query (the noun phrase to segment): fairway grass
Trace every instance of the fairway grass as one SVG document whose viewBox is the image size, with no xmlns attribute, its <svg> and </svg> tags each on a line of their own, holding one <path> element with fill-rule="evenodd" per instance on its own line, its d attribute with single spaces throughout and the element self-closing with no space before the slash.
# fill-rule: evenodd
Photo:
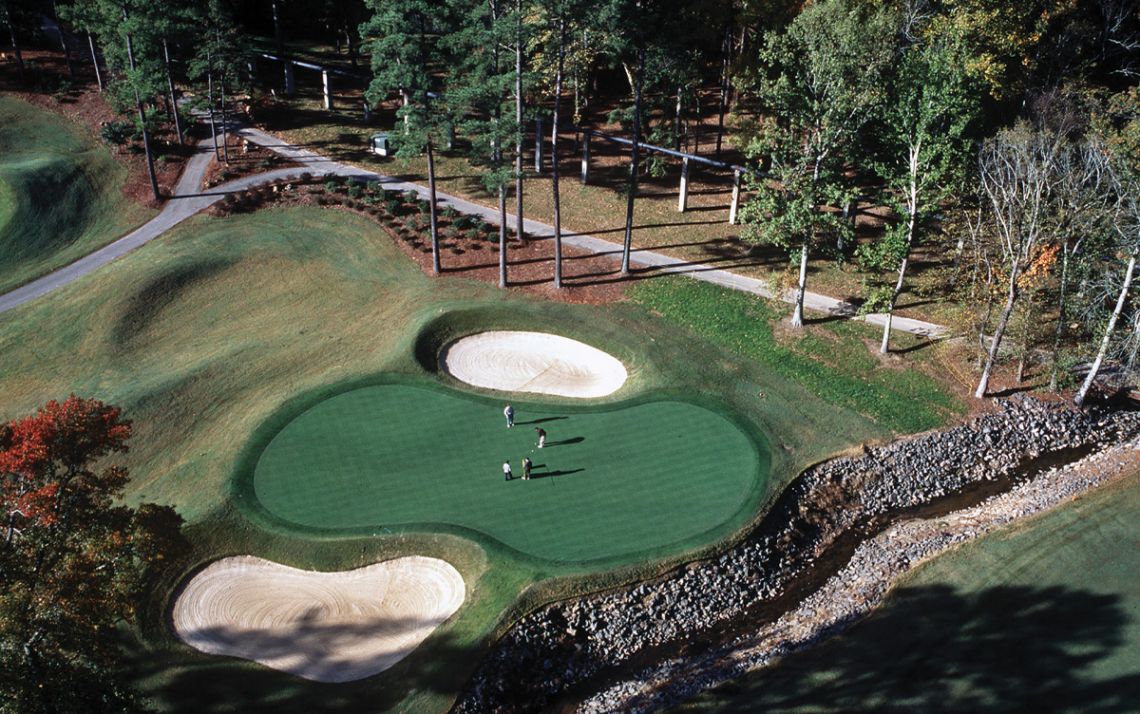
<svg viewBox="0 0 1140 714">
<path fill-rule="evenodd" d="M 559 561 L 613 560 L 671 546 L 700 544 L 727 523 L 738 526 L 755 511 L 767 471 L 767 453 L 728 419 L 703 407 L 679 401 L 648 401 L 599 409 L 516 405 L 516 428 L 506 429 L 499 403 L 425 385 L 397 383 L 357 388 L 319 402 L 294 418 L 268 443 L 251 475 L 238 482 L 273 516 L 303 529 L 320 532 L 369 533 L 395 526 L 424 530 L 469 530 L 537 558 Z M 549 431 L 545 449 L 536 448 L 535 423 Z M 523 481 L 522 456 L 535 464 L 532 480 Z M 509 459 L 517 478 L 506 482 L 500 465 Z"/>
<path fill-rule="evenodd" d="M 677 712 L 772 712 L 777 713 L 911 711 L 983 712 L 1133 712 L 1140 701 L 1140 597 L 1136 576 L 1140 569 L 1140 472 L 1022 524 L 992 534 L 929 562 L 910 575 L 871 618 L 830 642 L 776 662 L 767 669 L 711 691 L 678 708 Z"/>
<path fill-rule="evenodd" d="M 890 432 L 849 409 L 829 403 L 766 366 L 742 357 L 629 303 L 587 306 L 543 302 L 467 279 L 426 277 L 372 222 L 332 209 L 271 209 L 223 219 L 199 216 L 116 262 L 0 317 L 2 419 L 27 414 L 46 401 L 74 392 L 121 406 L 135 425 L 129 453 L 114 458 L 132 471 L 126 499 L 174 505 L 185 519 L 195 553 L 159 586 L 146 606 L 134 669 L 156 708 L 184 713 L 214 710 L 292 712 L 383 710 L 438 712 L 447 707 L 491 636 L 514 617 L 551 599 L 651 576 L 717 546 L 732 524 L 670 549 L 645 553 L 638 564 L 541 560 L 497 543 L 444 532 L 404 531 L 377 535 L 304 533 L 246 515 L 233 501 L 233 483 L 262 434 L 273 435 L 305 408 L 354 384 L 375 385 L 381 376 L 435 383 L 496 399 L 489 423 L 501 427 L 501 395 L 467 388 L 437 370 L 438 348 L 454 339 L 485 330 L 549 330 L 600 348 L 626 364 L 631 378 L 602 408 L 652 401 L 718 405 L 749 438 L 770 444 L 770 479 L 756 501 L 755 514 L 805 466 L 864 441 L 886 438 Z M 246 554 L 309 570 L 346 570 L 407 554 L 445 559 L 464 576 L 468 598 L 460 610 L 402 662 L 380 675 L 330 688 L 239 660 L 203 655 L 173 640 L 167 623 L 171 601 L 188 574 L 224 556 Z M 492 471 L 469 474 L 493 487 L 560 488 L 576 475 L 503 484 L 498 458 L 521 459 L 521 453 L 497 455 Z M 536 406 L 554 415 L 573 404 L 553 397 Z M 740 513 L 740 533 L 749 515 Z"/>
<path fill-rule="evenodd" d="M 127 171 L 115 163 L 108 149 L 59 116 L 16 99 L 0 96 L 0 292 L 7 291 L 71 262 L 116 239 L 154 215 L 153 211 L 134 204 L 121 194 Z"/>
</svg>

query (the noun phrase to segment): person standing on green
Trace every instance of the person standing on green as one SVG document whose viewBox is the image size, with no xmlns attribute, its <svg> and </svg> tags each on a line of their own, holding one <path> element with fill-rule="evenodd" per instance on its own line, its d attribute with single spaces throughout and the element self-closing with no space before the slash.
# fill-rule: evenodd
<svg viewBox="0 0 1140 714">
<path fill-rule="evenodd" d="M 509 461 L 504 461 L 502 467 L 504 475 L 505 480 L 508 481 L 513 479 L 513 473 Z"/>
<path fill-rule="evenodd" d="M 503 413 L 506 419 L 508 429 L 514 426 L 514 412 L 513 408 L 509 403 L 504 407 Z"/>
<path fill-rule="evenodd" d="M 530 480 L 531 476 L 532 468 L 532 462 L 528 457 L 524 457 L 522 461 L 523 475 L 523 480 Z"/>
</svg>

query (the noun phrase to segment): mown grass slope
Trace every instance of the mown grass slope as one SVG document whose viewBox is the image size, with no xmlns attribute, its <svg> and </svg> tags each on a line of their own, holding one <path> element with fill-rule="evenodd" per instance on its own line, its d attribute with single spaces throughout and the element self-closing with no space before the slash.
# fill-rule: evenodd
<svg viewBox="0 0 1140 714">
<path fill-rule="evenodd" d="M 7 291 L 70 262 L 119 237 L 151 216 L 154 212 L 132 203 L 121 194 L 127 172 L 115 163 L 108 149 L 59 116 L 16 99 L 0 96 L 0 291 Z"/>
<path fill-rule="evenodd" d="M 860 442 L 889 436 L 889 430 L 805 387 L 753 356 L 735 352 L 683 324 L 656 318 L 637 302 L 588 307 L 543 302 L 462 278 L 429 279 L 374 224 L 349 214 L 316 209 L 271 209 L 224 219 L 197 217 L 150 245 L 64 288 L 1 316 L 0 418 L 11 418 L 71 392 L 119 404 L 136 425 L 130 453 L 122 457 L 133 473 L 128 499 L 174 504 L 186 519 L 196 551 L 190 567 L 224 555 L 249 553 L 298 567 L 339 570 L 410 552 L 445 558 L 464 573 L 470 598 L 454 619 L 399 665 L 380 676 L 335 688 L 303 681 L 248 663 L 200 655 L 170 640 L 164 611 L 184 569 L 155 591 L 138 649 L 137 673 L 160 707 L 175 711 L 438 711 L 447 706 L 477 659 L 478 648 L 503 620 L 543 601 L 656 573 L 702 549 L 698 542 L 644 553 L 642 565 L 613 570 L 613 563 L 554 563 L 529 557 L 489 540 L 423 532 L 316 537 L 254 519 L 235 504 L 234 479 L 260 435 L 277 432 L 295 413 L 289 406 L 342 392 L 348 386 L 391 375 L 457 385 L 437 373 L 422 346 L 478 329 L 532 329 L 558 332 L 606 350 L 626 363 L 631 381 L 608 402 L 653 397 L 715 402 L 733 415 L 743 430 L 769 442 L 771 457 L 769 488 L 753 500 L 754 513 L 805 466 Z"/>
</svg>

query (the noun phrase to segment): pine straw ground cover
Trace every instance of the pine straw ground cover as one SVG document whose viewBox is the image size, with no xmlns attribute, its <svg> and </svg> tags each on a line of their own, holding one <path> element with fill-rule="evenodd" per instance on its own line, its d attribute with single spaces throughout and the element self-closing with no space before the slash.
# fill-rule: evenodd
<svg viewBox="0 0 1140 714">
<path fill-rule="evenodd" d="M 732 414 L 745 432 L 762 436 L 771 447 L 770 480 L 755 509 L 757 513 L 806 465 L 865 441 L 889 437 L 889 430 L 844 407 L 829 402 L 754 357 L 736 353 L 631 301 L 594 305 L 553 303 L 454 274 L 438 279 L 426 276 L 374 222 L 338 209 L 270 208 L 222 218 L 199 216 L 121 260 L 43 298 L 0 316 L 2 418 L 27 413 L 48 399 L 74 392 L 120 405 L 136 424 L 130 453 L 122 457 L 133 473 L 128 499 L 173 504 L 186 519 L 196 553 L 190 562 L 176 564 L 146 607 L 145 625 L 136 642 L 138 678 L 158 705 L 172 711 L 442 711 L 476 662 L 482 643 L 515 616 L 547 600 L 651 575 L 727 543 L 686 544 L 686 552 L 645 553 L 637 564 L 598 566 L 540 560 L 506 549 L 493 540 L 423 532 L 314 536 L 251 519 L 234 502 L 233 480 L 259 429 L 270 429 L 294 399 L 327 397 L 382 374 L 452 384 L 435 370 L 435 350 L 453 336 L 488 329 L 547 330 L 578 339 L 615 355 L 630 369 L 630 382 L 617 399 L 658 396 L 692 400 L 708 394 Z M 411 553 L 446 559 L 464 574 L 470 596 L 463 609 L 409 658 L 381 676 L 335 687 L 309 683 L 245 662 L 201 655 L 172 641 L 165 620 L 172 594 L 186 573 L 218 557 L 248 553 L 300 568 L 343 569 Z"/>
</svg>

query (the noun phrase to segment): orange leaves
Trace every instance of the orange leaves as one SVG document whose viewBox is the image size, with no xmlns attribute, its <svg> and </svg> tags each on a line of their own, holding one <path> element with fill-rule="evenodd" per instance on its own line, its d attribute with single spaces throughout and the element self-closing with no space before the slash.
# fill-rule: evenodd
<svg viewBox="0 0 1140 714">
<path fill-rule="evenodd" d="M 1061 247 L 1057 244 L 1046 244 L 1018 279 L 1018 286 L 1022 289 L 1033 289 L 1038 287 L 1048 278 L 1057 262 Z"/>
<path fill-rule="evenodd" d="M 29 478 L 53 477 L 59 468 L 67 469 L 72 475 L 90 462 L 113 451 L 127 451 L 126 441 L 131 433 L 131 423 L 121 419 L 121 410 L 95 399 L 85 399 L 72 395 L 62 402 L 52 400 L 39 409 L 35 415 L 11 421 L 5 431 L 4 448 L 0 452 L 0 472 L 20 475 Z"/>
</svg>

